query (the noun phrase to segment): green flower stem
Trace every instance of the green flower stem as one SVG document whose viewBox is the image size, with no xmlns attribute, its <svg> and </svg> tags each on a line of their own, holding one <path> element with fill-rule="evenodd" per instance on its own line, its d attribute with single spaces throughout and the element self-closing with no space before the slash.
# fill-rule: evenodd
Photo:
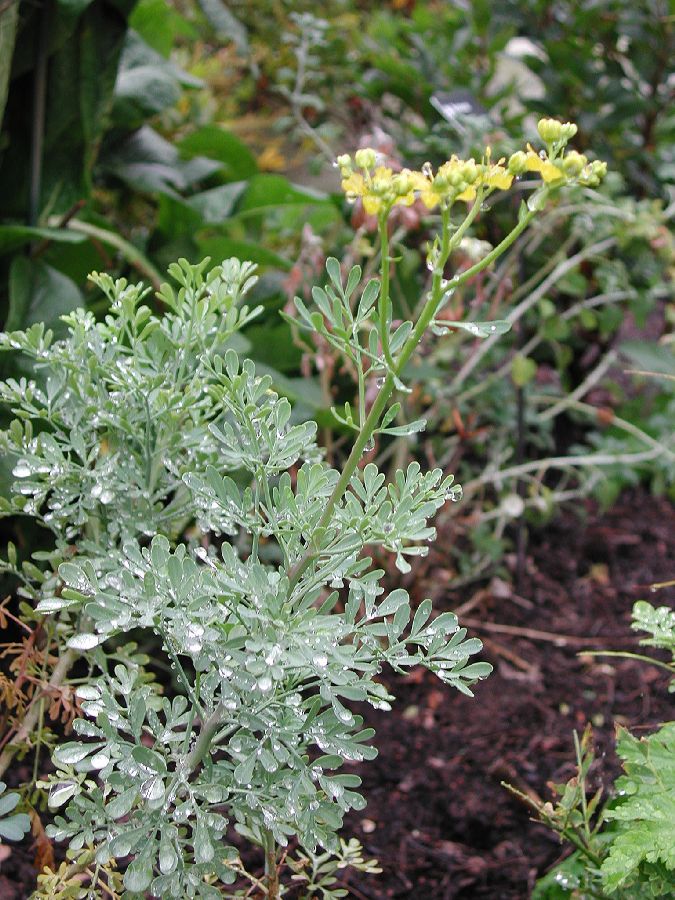
<svg viewBox="0 0 675 900">
<path fill-rule="evenodd" d="M 450 230 L 450 209 L 442 209 L 442 240 L 432 281 L 430 296 L 410 336 L 404 345 L 393 369 L 389 371 L 355 442 L 338 481 L 328 501 L 314 533 L 312 541 L 305 552 L 288 573 L 291 593 L 318 550 L 318 545 L 331 519 L 335 505 L 344 494 L 355 470 L 395 388 L 397 378 L 404 368 L 432 320 L 445 292 L 452 290 L 472 276 L 485 268 L 511 245 L 528 225 L 536 213 L 529 210 L 509 235 L 481 261 L 444 285 L 443 280 L 443 269 L 451 252 L 459 243 L 478 213 L 483 198 L 480 190 L 476 200 L 464 221 L 451 237 Z"/>
<path fill-rule="evenodd" d="M 528 210 L 522 217 L 513 230 L 488 254 L 481 260 L 473 266 L 453 278 L 447 285 L 447 289 L 454 289 L 475 275 L 481 272 L 506 251 L 529 225 L 532 220 L 537 214 L 537 210 Z"/>
<path fill-rule="evenodd" d="M 575 730 L 574 737 L 575 750 L 579 775 L 580 798 L 583 820 L 583 826 L 585 839 L 584 843 L 586 847 L 590 847 L 591 841 L 591 834 L 586 793 L 586 782 L 584 772 L 584 756 L 577 732 Z"/>
<path fill-rule="evenodd" d="M 500 785 L 513 794 L 529 807 L 535 811 L 541 823 L 558 833 L 562 840 L 566 840 L 573 844 L 579 852 L 589 859 L 592 864 L 599 868 L 602 864 L 602 858 L 597 855 L 581 838 L 574 828 L 567 825 L 562 825 L 545 813 L 545 806 L 528 795 L 517 789 L 507 782 L 502 781 Z"/>
<path fill-rule="evenodd" d="M 465 219 L 452 236 L 450 236 L 450 209 L 443 207 L 442 212 L 442 239 L 437 263 L 434 268 L 430 295 L 411 334 L 401 350 L 395 369 L 396 376 L 401 373 L 419 343 L 434 317 L 444 294 L 453 290 L 469 276 L 466 272 L 444 284 L 443 279 L 444 267 L 450 254 L 458 245 L 480 210 L 483 192 L 479 191 L 475 202 Z M 473 268 L 480 272 L 489 264 L 487 256 Z"/>
<path fill-rule="evenodd" d="M 389 333 L 391 318 L 390 279 L 389 241 L 388 228 L 388 210 L 378 216 L 378 221 L 381 249 L 381 257 L 380 264 L 381 270 L 380 289 L 378 301 L 378 313 L 380 328 L 380 337 L 384 359 L 390 370 L 395 369 L 395 364 L 391 354 L 389 340 Z"/>
<path fill-rule="evenodd" d="M 384 382 L 362 426 L 339 478 L 313 534 L 312 540 L 301 557 L 289 571 L 289 594 L 293 592 L 303 574 L 319 552 L 319 544 L 331 519 L 336 504 L 344 494 L 396 386 L 397 379 L 417 347 L 434 316 L 445 294 L 485 268 L 511 245 L 527 226 L 536 213 L 531 211 L 524 215 L 511 233 L 481 261 L 445 284 L 443 280 L 444 267 L 451 253 L 458 245 L 478 213 L 483 198 L 480 190 L 475 203 L 458 229 L 451 235 L 450 209 L 442 208 L 442 226 L 441 243 L 433 275 L 430 294 L 417 322 L 391 370 L 387 374 Z M 219 704 L 211 715 L 204 723 L 188 759 L 188 765 L 191 771 L 195 769 L 207 754 L 212 741 L 227 714 L 223 705 Z"/>
</svg>

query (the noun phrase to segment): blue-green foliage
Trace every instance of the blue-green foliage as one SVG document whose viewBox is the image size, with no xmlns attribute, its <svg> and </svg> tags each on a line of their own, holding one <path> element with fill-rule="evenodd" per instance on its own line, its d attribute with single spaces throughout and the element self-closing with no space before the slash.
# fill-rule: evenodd
<svg viewBox="0 0 675 900">
<path fill-rule="evenodd" d="M 217 884 L 231 884 L 242 873 L 238 852 L 223 836 L 230 823 L 254 843 L 283 845 L 296 837 L 311 857 L 319 846 L 342 854 L 337 832 L 346 811 L 364 806 L 357 776 L 341 771 L 345 761 L 369 760 L 377 754 L 353 702 L 388 710 L 392 698 L 377 678 L 385 663 L 402 672 L 421 664 L 464 693 L 491 668 L 469 658 L 481 649 L 449 612 L 433 618 L 429 600 L 413 614 L 406 590 L 385 591 L 366 549 L 378 545 L 395 554 L 399 570 L 408 571 L 407 556 L 425 554 L 435 533 L 428 520 L 461 489 L 439 470 L 423 472 L 415 462 L 388 484 L 373 462 L 354 472 L 327 525 L 320 522 L 341 474 L 325 463 L 315 443 L 315 422 L 293 422 L 290 404 L 236 352 L 237 331 L 255 315 L 243 302 L 255 279 L 252 265 L 232 260 L 212 270 L 182 262 L 170 269 L 179 290 L 164 285 L 157 296 L 167 309 L 161 317 L 142 304 L 143 289 L 96 276 L 112 305 L 103 323 L 81 310 L 66 317 L 67 337 L 59 342 L 41 326 L 1 336 L 2 348 L 23 351 L 33 360 L 34 378 L 0 384 L 0 394 L 16 416 L 1 440 L 15 458 L 12 492 L 3 512 L 28 515 L 52 531 L 57 549 L 19 567 L 13 549 L 4 567 L 21 575 L 24 594 L 37 601 L 37 612 L 56 616 L 61 639 L 73 653 L 87 653 L 94 675 L 77 689 L 85 716 L 74 723 L 76 738 L 55 750 L 56 774 L 48 779 L 52 808 L 66 807 L 50 829 L 52 837 L 68 840 L 74 853 L 93 846 L 98 864 L 132 856 L 123 878 L 127 891 L 165 897 L 217 897 Z M 177 688 L 172 701 L 161 696 L 152 677 L 153 665 L 124 639 L 146 633 L 171 667 Z"/>
</svg>

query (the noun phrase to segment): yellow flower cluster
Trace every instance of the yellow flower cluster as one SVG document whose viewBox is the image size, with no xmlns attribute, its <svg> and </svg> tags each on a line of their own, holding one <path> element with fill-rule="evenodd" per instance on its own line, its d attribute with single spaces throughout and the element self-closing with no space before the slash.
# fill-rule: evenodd
<svg viewBox="0 0 675 900">
<path fill-rule="evenodd" d="M 478 189 L 482 187 L 486 193 L 496 189 L 505 190 L 510 189 L 514 176 L 503 167 L 504 159 L 495 164 L 490 164 L 490 154 L 488 149 L 485 163 L 477 163 L 472 159 L 464 161 L 453 155 L 450 160 L 440 166 L 434 177 L 429 166 L 422 171 L 418 186 L 422 202 L 430 209 L 440 204 L 450 205 L 457 200 L 472 202 L 476 197 Z"/>
<path fill-rule="evenodd" d="M 394 205 L 410 206 L 418 196 L 429 210 L 439 205 L 449 207 L 458 199 L 472 204 L 480 190 L 483 197 L 495 190 L 509 190 L 514 178 L 528 172 L 538 173 L 545 183 L 556 186 L 572 182 L 595 187 L 607 172 L 607 164 L 597 161 L 590 163 L 584 155 L 572 150 L 565 153 L 566 144 L 577 132 L 576 125 L 543 118 L 537 125 L 540 136 L 547 145 L 547 150 L 537 153 L 528 143 L 527 150 L 514 153 L 507 161 L 504 157 L 496 163 L 491 163 L 489 147 L 480 164 L 473 159 L 463 160 L 454 155 L 434 173 L 428 163 L 419 172 L 405 169 L 395 174 L 392 169 L 378 164 L 376 151 L 367 147 L 357 151 L 353 159 L 347 154 L 338 157 L 337 164 L 342 174 L 342 187 L 350 201 L 361 198 L 365 212 L 372 215 L 386 215 Z"/>
<path fill-rule="evenodd" d="M 363 174 L 353 171 L 351 157 L 345 154 L 337 158 L 337 162 L 342 174 L 342 187 L 349 201 L 361 197 L 365 212 L 371 215 L 387 212 L 395 205 L 411 206 L 414 201 L 417 187 L 416 177 L 420 174 L 404 168 L 401 172 L 393 173 L 392 169 L 382 166 L 377 166 L 377 152 L 369 148 L 356 151 L 354 162 L 362 170 Z"/>
</svg>

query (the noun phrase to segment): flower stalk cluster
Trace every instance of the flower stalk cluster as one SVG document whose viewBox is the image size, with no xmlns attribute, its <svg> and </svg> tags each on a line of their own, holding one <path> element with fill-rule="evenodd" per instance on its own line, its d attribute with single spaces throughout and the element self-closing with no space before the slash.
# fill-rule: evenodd
<svg viewBox="0 0 675 900">
<path fill-rule="evenodd" d="M 577 132 L 577 125 L 546 118 L 538 122 L 538 132 L 547 149 L 538 153 L 528 143 L 526 151 L 518 151 L 493 163 L 489 146 L 480 161 L 459 159 L 455 154 L 434 172 L 428 162 L 419 171 L 407 169 L 397 172 L 379 163 L 377 152 L 370 147 L 357 150 L 353 158 L 346 153 L 335 160 L 342 177 L 342 188 L 350 202 L 360 198 L 367 214 L 385 216 L 396 205 L 411 206 L 418 197 L 429 211 L 437 207 L 450 208 L 457 200 L 472 204 L 480 190 L 483 197 L 497 190 L 505 191 L 510 189 L 515 178 L 528 173 L 537 173 L 546 185 L 558 187 L 573 183 L 594 187 L 598 185 L 607 171 L 606 163 L 598 161 L 589 162 L 586 156 L 574 150 L 566 151 L 567 145 Z"/>
</svg>

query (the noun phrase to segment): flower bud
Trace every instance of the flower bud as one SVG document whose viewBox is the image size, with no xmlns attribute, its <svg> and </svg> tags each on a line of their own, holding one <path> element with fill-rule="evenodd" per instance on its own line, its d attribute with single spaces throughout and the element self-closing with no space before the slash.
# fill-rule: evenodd
<svg viewBox="0 0 675 900">
<path fill-rule="evenodd" d="M 512 174 L 517 176 L 523 174 L 527 168 L 527 156 L 525 152 L 521 151 L 517 151 L 509 157 L 508 166 L 508 171 Z"/>
<path fill-rule="evenodd" d="M 567 142 L 573 138 L 577 133 L 578 129 L 576 124 L 567 122 L 562 125 L 561 139 Z"/>
<path fill-rule="evenodd" d="M 478 169 L 474 160 L 467 160 L 462 167 L 462 175 L 465 181 L 471 184 L 478 178 Z"/>
<path fill-rule="evenodd" d="M 402 171 L 399 175 L 394 176 L 393 183 L 395 191 L 399 196 L 404 196 L 414 189 L 414 185 L 409 175 Z"/>
<path fill-rule="evenodd" d="M 541 138 L 545 143 L 550 144 L 559 141 L 563 134 L 563 125 L 555 119 L 545 118 L 538 121 L 537 128 L 538 132 Z"/>
<path fill-rule="evenodd" d="M 337 156 L 336 163 L 339 168 L 347 168 L 351 166 L 351 157 L 348 153 Z"/>
<path fill-rule="evenodd" d="M 377 162 L 377 155 L 375 150 L 371 148 L 364 148 L 356 151 L 355 158 L 356 165 L 364 169 L 370 169 L 374 168 Z"/>
<path fill-rule="evenodd" d="M 593 173 L 598 179 L 602 179 L 606 176 L 607 172 L 607 162 L 596 160 L 591 163 L 591 169 Z"/>
<path fill-rule="evenodd" d="M 574 176 L 579 175 L 587 164 L 588 160 L 584 155 L 577 152 L 578 151 L 571 150 L 564 158 L 562 161 L 562 168 L 567 175 Z"/>
<path fill-rule="evenodd" d="M 597 187 L 600 183 L 607 173 L 607 163 L 601 161 L 597 159 L 590 163 L 586 166 L 579 176 L 579 183 L 591 187 Z"/>
<path fill-rule="evenodd" d="M 379 176 L 373 179 L 372 186 L 373 193 L 381 196 L 388 192 L 391 186 L 391 179 Z"/>
<path fill-rule="evenodd" d="M 605 176 L 607 172 L 607 163 L 596 160 L 584 167 L 578 178 L 580 184 L 591 187 L 596 187 Z"/>
</svg>

